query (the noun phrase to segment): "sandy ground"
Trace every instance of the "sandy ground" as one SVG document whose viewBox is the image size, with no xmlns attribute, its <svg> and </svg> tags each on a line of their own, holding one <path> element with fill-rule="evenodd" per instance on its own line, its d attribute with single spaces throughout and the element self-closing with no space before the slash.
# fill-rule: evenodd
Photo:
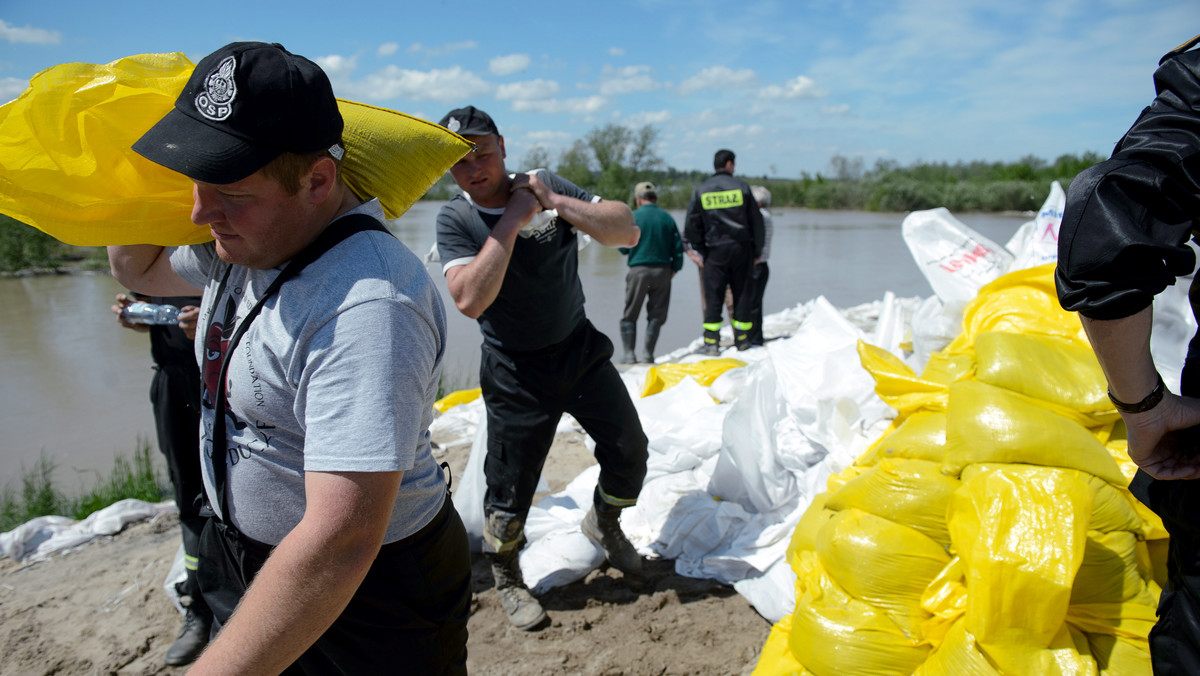
<svg viewBox="0 0 1200 676">
<path fill-rule="evenodd" d="M 551 618 L 550 626 L 532 634 L 516 630 L 507 622 L 492 586 L 491 570 L 480 556 L 473 563 L 473 595 L 468 664 L 471 673 L 505 675 L 578 675 L 750 674 L 771 626 L 734 589 L 710 580 L 697 580 L 676 575 L 671 561 L 650 561 L 643 591 L 634 594 L 623 581 L 621 572 L 605 566 L 579 581 L 550 591 L 540 598 Z M 181 618 L 162 587 L 178 547 L 178 521 L 171 515 L 152 522 L 137 523 L 118 535 L 93 542 L 76 551 L 27 566 L 0 558 L 0 675 L 35 674 L 171 674 L 186 671 L 162 665 L 162 657 L 177 632 Z M 544 473 L 552 492 L 559 490 L 594 461 L 578 434 L 564 434 L 557 439 Z M 463 475 L 469 446 L 439 453 L 457 477 Z"/>
</svg>

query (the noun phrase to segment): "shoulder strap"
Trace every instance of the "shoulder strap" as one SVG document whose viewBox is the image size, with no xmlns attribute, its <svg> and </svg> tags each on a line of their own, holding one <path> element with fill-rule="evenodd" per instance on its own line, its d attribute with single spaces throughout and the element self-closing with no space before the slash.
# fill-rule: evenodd
<svg viewBox="0 0 1200 676">
<path fill-rule="evenodd" d="M 238 325 L 230 339 L 221 366 L 217 385 L 213 431 L 213 456 L 214 486 L 222 520 L 229 524 L 225 491 L 228 459 L 225 432 L 226 389 L 225 385 L 230 356 L 243 335 L 259 313 L 266 300 L 277 292 L 284 282 L 298 274 L 302 269 L 344 240 L 359 232 L 375 230 L 391 234 L 377 219 L 365 214 L 351 214 L 335 221 L 328 226 L 308 245 L 289 261 Z M 215 453 L 218 448 L 222 449 L 221 458 Z"/>
</svg>

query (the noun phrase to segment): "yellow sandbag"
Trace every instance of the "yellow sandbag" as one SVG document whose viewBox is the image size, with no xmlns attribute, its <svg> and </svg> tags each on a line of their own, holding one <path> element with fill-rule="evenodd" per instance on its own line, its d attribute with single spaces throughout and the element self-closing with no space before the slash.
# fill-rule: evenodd
<svg viewBox="0 0 1200 676">
<path fill-rule="evenodd" d="M 800 574 L 795 559 L 799 552 L 806 551 L 815 551 L 817 534 L 827 521 L 838 513 L 825 508 L 825 504 L 830 494 L 826 491 L 815 496 L 801 517 L 791 536 L 786 556 L 794 571 Z"/>
<path fill-rule="evenodd" d="M 873 465 L 885 458 L 907 458 L 941 462 L 944 458 L 946 439 L 946 414 L 942 411 L 920 410 L 907 417 L 897 426 L 880 437 L 859 460 L 862 464 Z"/>
<path fill-rule="evenodd" d="M 434 403 L 434 407 L 439 413 L 444 413 L 455 406 L 473 401 L 481 396 L 481 388 L 475 388 L 456 391 L 445 396 Z"/>
<path fill-rule="evenodd" d="M 922 596 L 927 586 L 945 567 L 951 559 L 942 546 L 913 529 L 854 508 L 839 512 L 823 526 L 818 534 L 816 551 L 822 566 L 831 579 L 853 597 L 884 611 L 901 626 L 917 628 L 927 616 L 920 606 Z"/>
<path fill-rule="evenodd" d="M 941 464 L 923 460 L 897 458 L 883 460 L 832 494 L 825 505 L 831 510 L 856 508 L 918 531 L 943 547 L 947 547 L 951 544 L 946 522 L 946 509 L 951 496 L 960 486 L 959 479 L 943 474 Z"/>
<path fill-rule="evenodd" d="M 646 397 L 670 388 L 687 376 L 691 376 L 702 385 L 708 387 L 719 375 L 732 368 L 746 366 L 745 362 L 730 358 L 717 358 L 688 363 L 669 363 L 652 366 L 647 372 L 641 396 Z"/>
<path fill-rule="evenodd" d="M 1152 676 L 1152 666 L 1147 642 L 1105 635 L 1097 635 L 1089 634 L 1087 638 L 1094 657 L 1100 670 L 1101 676 Z"/>
<path fill-rule="evenodd" d="M 1126 489 L 1119 488 L 1100 478 L 1090 474 L 1081 474 L 1080 479 L 1084 481 L 1093 492 L 1093 510 L 1089 520 L 1089 530 L 1104 532 L 1123 531 L 1143 533 L 1144 525 L 1135 506 L 1136 501 Z M 977 463 L 967 466 L 963 471 L 960 478 L 965 483 L 980 474 L 998 470 L 1011 472 L 1036 471 L 1037 467 L 1032 465 L 997 463 Z"/>
<path fill-rule="evenodd" d="M 1076 472 L 1046 467 L 1034 472 L 1010 473 L 1002 470 L 982 474 L 963 484 L 951 500 L 947 516 L 954 548 L 965 564 L 968 595 L 963 627 L 970 632 L 1003 672 L 1026 674 L 1040 673 L 1046 658 L 1038 653 L 1050 647 L 1063 627 L 1075 575 L 1083 558 L 1092 493 Z"/>
<path fill-rule="evenodd" d="M 918 409 L 945 409 L 948 391 L 944 384 L 919 379 L 911 368 L 890 352 L 860 340 L 857 344 L 857 350 L 862 366 L 870 373 L 876 382 L 875 391 L 882 400 L 897 410 L 902 417 Z"/>
<path fill-rule="evenodd" d="M 1026 463 L 1043 466 L 1073 468 L 1094 474 L 1116 485 L 1124 485 L 1127 481 L 1106 448 L 1086 429 L 1078 424 L 1034 403 L 1028 398 L 1013 392 L 974 381 L 963 381 L 952 385 L 947 420 L 947 443 L 945 459 L 947 466 L 957 471 L 974 462 Z"/>
<path fill-rule="evenodd" d="M 956 622 L 951 627 L 942 643 L 932 652 L 927 660 L 915 671 L 914 676 L 1002 676 L 1001 672 L 997 671 L 980 650 L 974 639 L 966 630 L 963 622 Z"/>
<path fill-rule="evenodd" d="M 816 676 L 838 676 L 846 674 L 869 674 L 883 676 L 908 676 L 925 660 L 930 649 L 916 637 L 906 633 L 882 612 L 867 604 L 852 597 L 830 580 L 821 565 L 810 568 L 797 584 L 802 590 L 793 614 L 788 646 L 796 660 Z"/>
<path fill-rule="evenodd" d="M 960 557 L 954 556 L 950 561 L 927 586 L 922 596 L 921 608 L 931 615 L 922 623 L 921 634 L 925 642 L 936 648 L 941 644 L 950 628 L 965 613 L 967 602 L 967 590 L 965 584 L 965 565 Z"/>
<path fill-rule="evenodd" d="M 1134 533 L 1123 531 L 1104 533 L 1092 531 L 1088 535 L 1084 556 L 1071 595 L 1071 604 L 1120 603 L 1136 597 L 1144 591 L 1152 571 L 1142 571 L 1138 564 L 1136 549 L 1137 539 Z"/>
<path fill-rule="evenodd" d="M 1145 642 L 1157 618 L 1157 594 L 1148 592 L 1130 601 L 1121 603 L 1073 604 L 1069 607 L 1066 621 L 1091 637 L 1099 635 L 1111 635 L 1135 642 Z"/>
<path fill-rule="evenodd" d="M 932 354 L 921 374 L 921 380 L 949 385 L 955 382 L 972 377 L 974 373 L 975 365 L 974 355 L 970 353 L 955 354 L 945 350 Z"/>
<path fill-rule="evenodd" d="M 1064 310 L 1058 302 L 1053 277 L 1055 264 L 1046 265 L 1011 272 L 991 282 L 980 289 L 977 296 L 964 309 L 963 330 L 944 350 L 952 355 L 970 350 L 978 335 L 991 331 L 1001 331 L 1013 333 L 1037 333 L 1062 337 L 1088 345 L 1077 314 Z"/>
<path fill-rule="evenodd" d="M 195 66 L 182 53 L 134 55 L 108 64 L 69 63 L 49 68 L 34 76 L 24 94 L 0 108 L 0 211 L 67 243 L 84 246 L 147 243 L 166 245 L 194 244 L 212 239 L 208 227 L 191 224 L 192 186 L 190 179 L 140 157 L 130 146 L 172 108 Z M 338 100 L 346 126 L 344 135 L 347 151 L 343 165 L 344 181 L 361 197 L 378 197 L 388 218 L 399 217 L 472 147 L 466 140 L 433 123 L 374 106 Z"/>
<path fill-rule="evenodd" d="M 1117 415 L 1107 395 L 1107 382 L 1092 349 L 1075 341 L 1048 335 L 993 332 L 978 334 L 974 343 L 977 364 L 975 377 L 980 381 L 1086 413 L 1113 420 Z"/>
<path fill-rule="evenodd" d="M 798 663 L 788 647 L 788 638 L 792 625 L 792 616 L 788 615 L 773 625 L 755 666 L 751 676 L 811 676 L 811 673 Z"/>
</svg>

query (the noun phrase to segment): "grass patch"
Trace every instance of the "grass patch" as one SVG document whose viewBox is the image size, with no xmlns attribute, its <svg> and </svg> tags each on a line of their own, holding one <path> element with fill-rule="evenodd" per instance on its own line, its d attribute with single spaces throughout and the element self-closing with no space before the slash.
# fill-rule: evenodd
<svg viewBox="0 0 1200 676">
<path fill-rule="evenodd" d="M 124 499 L 131 498 L 152 502 L 159 502 L 169 495 L 168 481 L 154 463 L 150 444 L 139 437 L 138 446 L 131 458 L 119 455 L 115 458 L 113 470 L 106 476 L 99 476 L 91 489 L 78 496 L 69 496 L 54 484 L 53 475 L 57 465 L 43 453 L 30 471 L 22 468 L 21 486 L 19 490 L 7 485 L 0 492 L 0 532 L 6 532 L 36 517 L 61 514 L 80 521 L 95 511 Z"/>
</svg>

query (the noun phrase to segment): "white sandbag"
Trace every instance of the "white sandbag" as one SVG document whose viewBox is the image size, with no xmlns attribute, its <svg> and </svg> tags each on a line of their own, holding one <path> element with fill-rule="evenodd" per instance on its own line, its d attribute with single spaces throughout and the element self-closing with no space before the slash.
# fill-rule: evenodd
<svg viewBox="0 0 1200 676">
<path fill-rule="evenodd" d="M 455 478 L 455 485 L 453 497 L 453 503 L 463 522 L 467 533 L 471 551 L 477 553 L 482 551 L 482 535 L 484 526 L 483 503 L 486 486 L 483 469 L 487 451 L 487 424 L 485 415 L 480 417 L 475 430 L 474 441 L 463 476 Z"/>
<path fill-rule="evenodd" d="M 792 337 L 767 344 L 778 379 L 777 391 L 785 398 L 789 415 L 793 417 L 803 435 L 815 445 L 824 447 L 826 451 L 852 451 L 868 442 L 860 437 L 863 421 L 894 417 L 895 412 L 874 394 L 874 379 L 862 368 L 856 345 L 865 335 L 844 319 L 839 311 L 822 296 L 811 302 L 810 313 Z"/>
<path fill-rule="evenodd" d="M 183 584 L 187 578 L 187 573 L 185 559 L 185 550 L 181 541 L 171 567 L 163 582 L 163 588 L 168 597 L 179 612 L 185 615 L 186 611 L 181 602 L 181 596 L 178 590 L 178 585 Z"/>
<path fill-rule="evenodd" d="M 798 494 L 794 475 L 782 471 L 777 461 L 777 449 L 773 432 L 774 424 L 787 415 L 785 402 L 776 392 L 776 373 L 770 361 L 754 365 L 746 386 L 726 417 L 723 429 L 722 444 L 716 467 L 707 491 L 721 500 L 736 502 L 752 512 L 769 512 L 795 500 Z"/>
<path fill-rule="evenodd" d="M 1007 271 L 1015 258 L 1008 250 L 965 225 L 943 207 L 912 212 L 902 221 L 902 235 L 918 267 L 930 283 L 933 290 L 947 306 L 960 308 L 976 296 L 978 289 Z"/>
<path fill-rule="evenodd" d="M 633 400 L 649 443 L 649 454 L 645 484 L 662 475 L 692 470 L 705 460 L 715 458 L 721 447 L 723 422 L 731 405 L 715 402 L 706 388 L 690 377 L 686 377 L 673 387 L 645 398 L 637 398 Z"/>
<path fill-rule="evenodd" d="M 581 532 L 580 525 L 592 503 L 594 487 L 599 475 L 599 465 L 592 465 L 583 471 L 560 492 L 544 498 L 531 508 L 526 520 L 525 534 L 530 544 L 519 554 L 519 562 L 525 582 L 535 594 L 581 579 L 604 562 L 604 552 Z"/>
<path fill-rule="evenodd" d="M 43 559 L 54 553 L 73 549 L 98 537 L 116 534 L 128 524 L 179 511 L 172 500 L 154 503 L 133 499 L 125 499 L 96 511 L 80 522 L 61 516 L 46 516 L 33 519 L 8 532 L 0 533 L 0 552 L 18 562 Z"/>
<path fill-rule="evenodd" d="M 1036 218 L 1022 225 L 1004 247 L 1015 257 L 1009 267 L 1008 272 L 1035 267 L 1049 263 L 1057 262 L 1057 253 L 1059 231 L 1066 201 L 1065 193 L 1058 181 L 1053 181 L 1049 195 L 1038 212 Z"/>
<path fill-rule="evenodd" d="M 947 307 L 937 295 L 932 295 L 922 301 L 913 314 L 910 325 L 914 352 L 904 361 L 918 374 L 922 373 L 932 354 L 940 351 L 950 344 L 962 331 L 962 307 Z"/>
</svg>

